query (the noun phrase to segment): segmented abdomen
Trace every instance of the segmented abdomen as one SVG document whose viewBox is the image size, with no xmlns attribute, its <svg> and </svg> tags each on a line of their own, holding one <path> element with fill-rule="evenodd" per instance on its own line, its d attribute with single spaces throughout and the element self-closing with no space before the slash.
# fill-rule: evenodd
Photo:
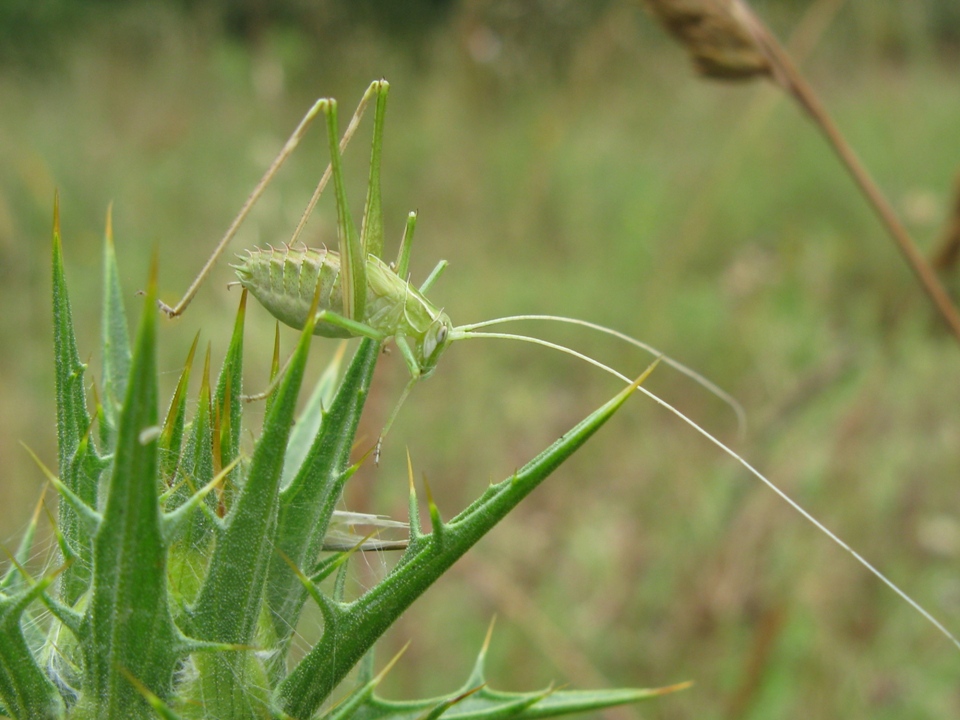
<svg viewBox="0 0 960 720">
<path fill-rule="evenodd" d="M 320 285 L 319 309 L 343 315 L 339 254 L 324 248 L 255 248 L 242 257 L 240 264 L 234 266 L 241 283 L 269 312 L 282 322 L 300 330 L 307 320 L 318 281 Z M 350 333 L 342 328 L 326 323 L 319 323 L 314 333 L 328 337 L 351 337 Z"/>
</svg>

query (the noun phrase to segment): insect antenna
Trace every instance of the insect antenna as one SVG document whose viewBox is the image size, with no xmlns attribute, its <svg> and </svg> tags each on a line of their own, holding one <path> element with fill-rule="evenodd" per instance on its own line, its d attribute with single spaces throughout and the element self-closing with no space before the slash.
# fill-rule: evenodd
<svg viewBox="0 0 960 720">
<path fill-rule="evenodd" d="M 535 314 L 502 317 L 461 326 L 455 330 L 477 335 L 474 330 L 503 323 L 523 321 L 544 321 L 571 324 L 584 327 L 615 337 L 662 359 L 663 363 L 668 365 L 692 380 L 729 406 L 736 415 L 738 427 L 738 436 L 742 438 L 745 434 L 747 424 L 745 411 L 740 402 L 713 382 L 701 374 L 663 353 L 649 344 L 611 328 L 593 322 L 562 316 Z M 583 358 L 594 364 L 596 363 L 588 358 Z"/>
<path fill-rule="evenodd" d="M 676 408 L 641 385 L 638 390 L 673 414 L 742 466 L 839 547 L 846 551 L 863 567 L 880 580 L 956 646 L 960 649 L 960 640 L 928 611 L 873 565 L 838 536 L 824 525 L 740 455 Z M 474 328 L 490 326 L 497 323 L 523 319 L 549 319 L 592 327 L 617 336 L 622 334 L 587 322 L 555 316 L 513 316 L 457 327 L 451 333 L 452 340 L 480 338 L 496 338 L 522 341 L 554 349 L 581 359 L 615 376 L 629 384 L 631 380 L 614 369 L 571 348 L 535 337 L 509 333 L 487 332 L 475 332 Z M 626 335 L 622 337 L 642 347 L 639 341 L 634 341 Z M 674 366 L 667 357 L 662 356 L 663 361 Z"/>
</svg>

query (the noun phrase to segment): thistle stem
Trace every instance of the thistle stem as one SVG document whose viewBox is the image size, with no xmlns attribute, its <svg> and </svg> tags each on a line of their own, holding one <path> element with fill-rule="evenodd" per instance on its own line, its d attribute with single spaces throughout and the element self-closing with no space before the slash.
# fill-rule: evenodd
<svg viewBox="0 0 960 720">
<path fill-rule="evenodd" d="M 734 6 L 739 17 L 752 34 L 759 49 L 766 57 L 772 69 L 771 78 L 797 102 L 821 131 L 864 195 L 891 236 L 927 294 L 955 337 L 960 341 L 960 314 L 937 276 L 913 240 L 891 205 L 834 122 L 812 87 L 805 79 L 780 43 L 745 3 L 738 0 Z"/>
</svg>

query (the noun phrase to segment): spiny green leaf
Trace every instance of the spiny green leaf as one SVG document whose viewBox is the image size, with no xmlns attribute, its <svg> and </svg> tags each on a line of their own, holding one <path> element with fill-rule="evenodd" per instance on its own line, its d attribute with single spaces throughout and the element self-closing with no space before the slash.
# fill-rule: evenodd
<svg viewBox="0 0 960 720">
<path fill-rule="evenodd" d="M 95 451 L 88 446 L 83 447 L 91 425 L 91 420 L 87 410 L 84 388 L 85 365 L 79 359 L 64 271 L 59 216 L 59 200 L 57 196 L 54 207 L 52 266 L 52 295 L 56 381 L 58 451 L 58 473 L 61 481 L 90 506 L 95 506 L 97 489 L 101 466 Z M 69 504 L 62 503 L 59 508 L 58 525 L 67 544 L 77 556 L 77 560 L 61 578 L 61 594 L 65 601 L 71 604 L 77 600 L 89 585 L 92 560 L 91 538 Z"/>
<path fill-rule="evenodd" d="M 210 346 L 206 352 L 196 414 L 192 421 L 187 439 L 183 445 L 174 478 L 174 490 L 166 504 L 167 509 L 175 509 L 198 489 L 211 481 L 215 474 L 214 441 L 214 432 L 211 395 L 209 378 L 210 370 Z M 199 514 L 194 517 L 190 530 L 184 536 L 184 541 L 188 547 L 202 548 L 212 537 L 212 529 L 208 520 Z M 216 499 L 212 495 L 207 502 L 211 510 L 216 510 Z"/>
<path fill-rule="evenodd" d="M 280 479 L 288 440 L 309 349 L 313 324 L 307 323 L 264 425 L 263 432 L 254 451 L 245 480 L 235 499 L 211 557 L 209 569 L 192 614 L 192 634 L 200 639 L 241 644 L 252 643 L 263 609 L 264 585 L 269 564 L 274 554 Z M 260 659 L 249 651 L 229 654 L 196 657 L 202 696 L 208 712 L 217 717 L 254 717 L 269 694 L 269 685 Z"/>
<path fill-rule="evenodd" d="M 324 715 L 324 720 L 347 720 L 355 716 L 358 711 L 374 697 L 375 690 L 406 650 L 406 645 L 376 677 L 372 677 L 358 687 L 339 703 L 329 712 Z"/>
<path fill-rule="evenodd" d="M 280 362 L 280 325 L 278 320 L 275 324 L 275 332 L 273 354 L 271 362 L 270 377 L 270 381 L 271 385 L 277 382 L 277 377 L 281 369 Z M 266 399 L 264 409 L 264 416 L 268 415 L 276 396 L 277 387 L 273 386 L 273 391 L 269 393 Z"/>
<path fill-rule="evenodd" d="M 219 539 L 211 561 L 211 569 L 194 611 L 194 622 L 198 636 L 205 639 L 238 643 L 249 642 L 259 611 L 258 607 L 268 562 L 273 552 L 272 538 L 275 532 L 279 481 L 299 388 L 309 348 L 310 336 L 304 332 L 286 374 L 279 388 L 276 402 L 264 422 L 264 429 L 255 449 L 246 478 L 227 519 L 226 529 Z"/>
<path fill-rule="evenodd" d="M 170 535 L 168 576 L 170 589 L 177 604 L 185 614 L 185 607 L 195 602 L 208 567 L 210 551 L 217 527 L 215 521 L 219 503 L 216 493 L 209 493 L 202 498 L 204 505 L 198 512 L 191 512 L 183 520 L 183 525 Z M 208 345 L 205 357 L 197 410 L 179 458 L 173 487 L 164 507 L 172 512 L 182 507 L 201 488 L 208 486 L 214 479 L 213 427 L 211 417 L 210 367 L 210 349 Z M 168 522 L 178 523 L 174 518 L 166 518 Z"/>
<path fill-rule="evenodd" d="M 102 335 L 103 391 L 103 403 L 106 422 L 100 425 L 102 447 L 111 448 L 120 404 L 125 396 L 131 360 L 128 329 L 114 247 L 111 208 L 107 211 L 103 263 L 103 283 L 104 289 L 101 331 Z"/>
<path fill-rule="evenodd" d="M 334 400 L 325 416 L 297 475 L 281 493 L 276 546 L 300 568 L 310 568 L 315 562 L 328 529 L 330 518 L 340 497 L 358 424 L 369 389 L 379 352 L 379 344 L 366 338 L 360 345 L 345 375 Z M 278 636 L 282 642 L 289 640 L 306 597 L 305 590 L 279 554 L 271 560 L 267 599 Z"/>
<path fill-rule="evenodd" d="M 57 718 L 61 716 L 64 706 L 57 689 L 38 665 L 34 655 L 35 649 L 28 645 L 21 628 L 22 616 L 34 599 L 40 595 L 52 580 L 51 576 L 14 595 L 0 595 L 0 698 L 7 713 L 16 718 Z"/>
<path fill-rule="evenodd" d="M 13 556 L 11 566 L 0 581 L 0 593 L 15 593 L 24 586 L 23 575 L 19 570 L 29 559 L 39 521 L 40 513 L 43 507 L 43 498 L 49 487 L 45 485 L 34 511 L 21 539 L 17 550 Z"/>
<path fill-rule="evenodd" d="M 431 523 L 431 531 L 432 541 L 437 551 L 441 551 L 444 543 L 445 527 L 439 509 L 434 500 L 427 480 L 424 477 L 424 489 L 428 506 L 428 511 Z"/>
<path fill-rule="evenodd" d="M 176 389 L 167 412 L 159 442 L 159 446 L 161 469 L 161 479 L 173 483 L 180 458 L 186 411 L 186 397 L 192 365 L 199 339 L 199 331 L 193 341 L 186 360 Z"/>
<path fill-rule="evenodd" d="M 179 656 L 179 636 L 168 610 L 166 578 L 166 552 L 161 535 L 157 485 L 158 468 L 157 451 L 157 387 L 155 354 L 156 286 L 154 269 L 149 284 L 132 359 L 126 395 L 119 419 L 116 450 L 101 527 L 95 539 L 94 590 L 85 622 L 87 635 L 83 640 L 85 675 L 81 707 L 101 718 L 147 717 L 150 711 L 143 697 L 124 675 L 131 674 L 160 697 L 168 696 L 172 686 L 173 672 Z"/>
<path fill-rule="evenodd" d="M 493 628 L 492 623 L 473 670 L 463 686 L 450 694 L 434 698 L 411 701 L 393 701 L 375 696 L 374 690 L 385 670 L 376 679 L 368 678 L 350 697 L 349 707 L 343 709 L 339 706 L 325 716 L 324 720 L 432 720 L 442 717 L 463 720 L 503 720 L 514 719 L 531 720 L 581 712 L 596 711 L 615 706 L 634 703 L 688 687 L 689 682 L 659 689 L 618 689 L 603 691 L 557 691 L 552 688 L 524 693 L 495 691 L 489 687 L 482 670 Z"/>
<path fill-rule="evenodd" d="M 215 528 L 213 521 L 218 504 L 215 494 L 209 494 L 202 499 L 210 513 L 200 512 L 191 513 L 186 519 L 186 528 L 177 532 L 171 544 L 169 572 L 170 587 L 178 604 L 182 607 L 195 602 L 208 566 L 210 548 L 214 540 Z M 182 507 L 199 488 L 207 486 L 214 479 L 213 428 L 211 420 L 210 361 L 210 349 L 208 345 L 205 357 L 197 410 L 179 460 L 173 490 L 165 505 L 172 511 Z"/>
<path fill-rule="evenodd" d="M 219 458 L 215 458 L 215 469 L 226 466 L 239 456 L 239 442 L 242 425 L 242 365 L 244 325 L 247 292 L 245 288 L 242 293 L 233 333 L 217 382 L 213 400 L 215 415 L 219 420 L 215 425 L 218 435 Z M 239 477 L 239 471 L 235 471 L 234 479 Z M 232 484 L 228 488 L 232 493 Z"/>
<path fill-rule="evenodd" d="M 527 693 L 500 692 L 483 687 L 468 695 L 455 693 L 449 696 L 417 701 L 390 701 L 374 697 L 350 716 L 351 720 L 421 720 L 432 715 L 433 709 L 441 709 L 444 720 L 537 720 L 575 713 L 595 712 L 611 707 L 632 704 L 685 688 L 688 683 L 667 688 L 651 689 L 617 689 L 596 691 L 546 690 Z"/>
<path fill-rule="evenodd" d="M 410 605 L 458 559 L 589 438 L 618 410 L 639 384 L 639 379 L 590 415 L 526 465 L 516 475 L 488 488 L 484 495 L 444 526 L 443 545 L 439 548 L 432 534 L 412 543 L 390 575 L 347 607 L 335 625 L 324 628 L 322 637 L 277 688 L 277 697 L 284 711 L 296 717 L 306 717 L 315 712 L 361 657 Z"/>
<path fill-rule="evenodd" d="M 60 495 L 63 502 L 68 503 L 75 513 L 76 517 L 80 522 L 88 535 L 93 536 L 99 528 L 102 518 L 101 514 L 91 507 L 81 498 L 60 481 L 40 460 L 28 446 L 23 446 Z M 64 556 L 70 555 L 69 560 L 75 560 L 72 548 L 64 549 Z"/>
<path fill-rule="evenodd" d="M 408 479 L 408 507 L 409 539 L 411 544 L 417 543 L 423 536 L 419 512 L 419 508 L 414 480 L 412 460 L 408 450 L 406 457 L 407 461 Z"/>
<path fill-rule="evenodd" d="M 79 359 L 64 271 L 59 219 L 59 198 L 56 197 L 54 209 L 53 247 L 53 313 L 56 368 L 57 422 L 60 464 L 59 475 L 66 478 L 66 464 L 73 455 L 90 424 L 90 418 L 87 412 L 83 381 L 85 366 Z"/>
<path fill-rule="evenodd" d="M 181 716 L 177 714 L 153 692 L 130 673 L 125 673 L 127 678 L 141 694 L 156 714 L 164 720 L 182 720 Z"/>
</svg>

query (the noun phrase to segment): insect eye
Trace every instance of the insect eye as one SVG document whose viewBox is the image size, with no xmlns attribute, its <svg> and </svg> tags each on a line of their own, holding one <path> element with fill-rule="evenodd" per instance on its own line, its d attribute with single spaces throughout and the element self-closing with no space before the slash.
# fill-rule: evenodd
<svg viewBox="0 0 960 720">
<path fill-rule="evenodd" d="M 437 339 L 436 341 L 438 345 L 442 345 L 445 341 L 448 333 L 448 329 L 445 325 L 441 325 L 437 333 Z"/>
</svg>

